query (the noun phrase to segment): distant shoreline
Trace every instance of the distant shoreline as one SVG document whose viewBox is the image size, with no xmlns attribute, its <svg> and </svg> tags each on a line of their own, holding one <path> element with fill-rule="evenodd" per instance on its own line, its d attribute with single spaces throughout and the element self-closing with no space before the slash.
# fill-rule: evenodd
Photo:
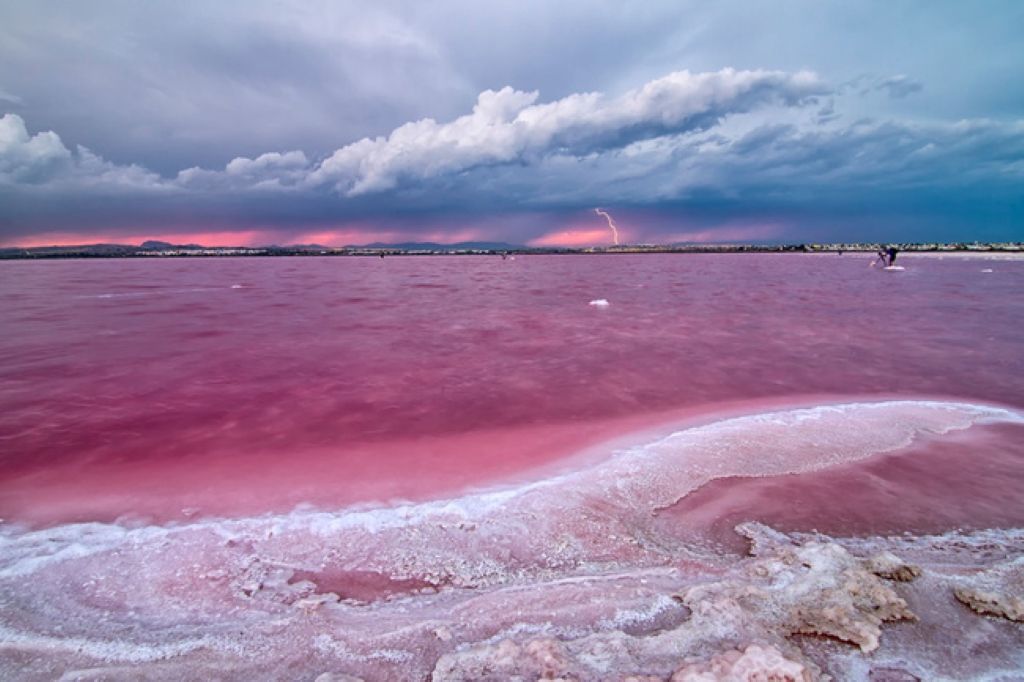
<svg viewBox="0 0 1024 682">
<path fill-rule="evenodd" d="M 876 252 L 882 244 L 853 244 L 717 245 L 632 245 L 579 248 L 538 248 L 511 246 L 507 248 L 480 248 L 455 245 L 426 245 L 416 248 L 383 245 L 339 247 L 302 246 L 298 247 L 205 247 L 197 245 L 154 247 L 112 244 L 20 248 L 14 247 L 0 248 L 0 260 L 28 260 L 82 258 L 163 258 L 329 256 L 367 257 L 483 255 L 496 256 L 537 255 L 611 255 L 626 254 L 789 253 L 832 254 Z M 1024 242 L 1009 243 L 937 243 L 897 245 L 902 254 L 943 255 L 985 255 L 1024 256 Z"/>
</svg>

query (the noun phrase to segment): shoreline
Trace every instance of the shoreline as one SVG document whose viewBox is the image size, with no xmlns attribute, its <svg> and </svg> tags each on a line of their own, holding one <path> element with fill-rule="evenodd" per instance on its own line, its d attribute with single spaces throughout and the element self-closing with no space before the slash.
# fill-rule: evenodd
<svg viewBox="0 0 1024 682">
<path fill-rule="evenodd" d="M 6 491 L 0 498 L 0 527 L 37 531 L 77 524 L 115 524 L 169 526 L 199 522 L 226 522 L 303 512 L 326 514 L 380 513 L 405 508 L 444 506 L 462 500 L 516 494 L 573 476 L 584 475 L 633 452 L 691 432 L 753 420 L 857 406 L 872 408 L 909 405 L 967 405 L 1022 416 L 1021 407 L 971 398 L 969 402 L 949 396 L 807 394 L 752 400 L 733 400 L 637 416 L 584 423 L 549 424 L 540 427 L 499 429 L 469 436 L 461 434 L 354 447 L 359 459 L 392 460 L 408 452 L 401 467 L 415 467 L 417 460 L 431 461 L 440 453 L 463 452 L 460 462 L 482 458 L 510 462 L 471 478 L 446 470 L 425 472 L 413 480 L 402 480 L 390 488 L 372 485 L 374 479 L 388 472 L 366 470 L 362 483 L 352 480 L 352 457 L 339 458 L 334 450 L 311 451 L 300 456 L 266 453 L 208 458 L 204 463 L 174 461 L 95 468 L 87 473 L 76 460 L 41 471 L 26 471 L 4 480 Z M 331 480 L 347 482 L 340 488 L 322 483 Z M 461 468 L 478 473 L 483 464 Z M 39 499 L 50 500 L 41 514 Z M 354 487 L 362 494 L 343 494 Z"/>
<path fill-rule="evenodd" d="M 556 255 L 641 255 L 664 254 L 826 254 L 830 255 L 863 254 L 872 255 L 883 245 L 869 243 L 847 244 L 800 244 L 778 245 L 652 245 L 648 244 L 578 248 L 535 248 L 520 246 L 505 248 L 463 248 L 458 245 L 432 245 L 416 248 L 393 246 L 367 247 L 356 246 L 334 247 L 206 247 L 193 245 L 155 250 L 142 246 L 110 244 L 20 248 L 16 247 L 0 247 L 0 260 L 103 259 L 232 258 L 323 257 L 482 256 L 502 257 Z M 923 255 L 929 256 L 988 257 L 995 255 L 1012 259 L 1024 258 L 1024 243 L 953 244 L 931 243 L 898 244 L 900 256 Z"/>
<path fill-rule="evenodd" d="M 1013 585 L 1019 580 L 1024 531 L 1018 527 L 950 530 L 942 533 L 865 535 L 783 529 L 751 519 L 732 528 L 748 548 L 740 555 L 691 544 L 657 517 L 680 476 L 697 462 L 658 452 L 665 443 L 650 443 L 572 479 L 399 508 L 332 512 L 306 509 L 239 519 L 196 519 L 186 524 L 89 523 L 26 531 L 0 526 L 0 593 L 13 606 L 0 628 L 8 643 L 0 671 L 28 670 L 40 677 L 101 668 L 117 675 L 233 679 L 303 675 L 306 679 L 534 679 L 557 673 L 570 679 L 624 680 L 629 674 L 664 678 L 727 666 L 741 658 L 763 670 L 789 670 L 793 679 L 815 679 L 826 671 L 840 679 L 866 679 L 868 669 L 932 679 L 956 663 L 964 676 L 997 675 L 1020 669 L 1021 631 L 1015 621 Z M 953 437 L 1003 417 L 979 404 L 936 402 L 846 405 L 866 421 L 834 444 L 844 451 L 841 461 L 864 462 L 897 451 L 906 436 Z M 804 431 L 777 463 L 742 446 L 750 441 L 751 416 L 712 423 L 763 476 L 828 470 L 806 466 L 799 450 L 835 430 L 828 411 L 757 412 L 757 430 Z M 961 637 L 966 626 L 986 637 L 986 656 L 969 656 L 970 643 Z M 707 428 L 671 434 L 669 438 L 700 450 Z M 938 639 L 950 653 L 948 661 L 925 645 Z M 874 454 L 853 447 L 871 432 Z"/>
</svg>

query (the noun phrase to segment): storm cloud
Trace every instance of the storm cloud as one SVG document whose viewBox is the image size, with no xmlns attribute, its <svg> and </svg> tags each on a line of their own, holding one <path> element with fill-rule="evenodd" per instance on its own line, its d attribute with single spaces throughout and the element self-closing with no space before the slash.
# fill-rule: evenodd
<svg viewBox="0 0 1024 682">
<path fill-rule="evenodd" d="M 89 7 L 35 3 L 0 8 L 0 243 L 177 234 L 237 234 L 240 242 L 415 238 L 491 238 L 523 243 L 594 229 L 593 205 L 614 209 L 628 240 L 656 241 L 678 237 L 789 241 L 812 239 L 1024 239 L 1021 191 L 1024 181 L 1024 87 L 1009 75 L 1024 64 L 1024 51 L 1008 25 L 1024 11 L 1012 2 L 981 12 L 958 5 L 908 4 L 898 13 L 882 3 L 845 7 L 799 2 L 774 13 L 737 5 L 650 4 L 644 12 L 626 12 L 616 4 L 523 3 L 514 9 L 442 2 L 427 10 L 398 5 L 251 3 L 108 3 Z M 946 68 L 924 39 L 898 49 L 890 44 L 902 30 L 963 47 L 956 71 Z"/>
</svg>

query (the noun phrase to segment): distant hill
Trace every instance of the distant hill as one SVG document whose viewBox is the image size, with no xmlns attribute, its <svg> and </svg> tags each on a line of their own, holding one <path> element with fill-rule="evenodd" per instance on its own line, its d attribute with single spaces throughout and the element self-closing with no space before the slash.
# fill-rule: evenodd
<svg viewBox="0 0 1024 682">
<path fill-rule="evenodd" d="M 31 247 L 7 247 L 0 249 L 0 253 L 9 254 L 29 254 L 60 255 L 65 254 L 72 255 L 76 254 L 93 255 L 121 255 L 130 254 L 138 251 L 139 247 L 133 245 L 113 244 L 87 244 L 85 245 L 62 245 Z"/>
<path fill-rule="evenodd" d="M 479 250 L 489 251 L 522 250 L 527 247 L 503 242 L 467 241 L 447 244 L 430 242 L 411 242 L 389 243 L 378 242 L 362 245 L 350 245 L 345 248 L 388 249 L 407 251 L 419 250 L 430 251 L 456 251 Z"/>
<path fill-rule="evenodd" d="M 166 242 L 154 240 L 147 240 L 141 244 L 139 248 L 143 250 L 159 250 L 182 249 L 201 249 L 205 247 L 197 244 L 177 245 Z"/>
<path fill-rule="evenodd" d="M 263 248 L 295 251 L 296 250 L 311 250 L 315 251 L 326 250 L 332 248 L 326 246 L 314 243 L 309 244 L 289 244 L 285 246 L 276 245 L 272 245 L 265 247 L 259 247 Z"/>
</svg>

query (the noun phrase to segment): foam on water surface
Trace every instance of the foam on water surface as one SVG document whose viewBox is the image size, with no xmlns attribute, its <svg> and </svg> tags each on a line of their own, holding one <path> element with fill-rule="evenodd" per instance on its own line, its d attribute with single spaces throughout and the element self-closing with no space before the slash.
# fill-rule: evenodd
<svg viewBox="0 0 1024 682">
<path fill-rule="evenodd" d="M 1019 412 L 997 406 L 932 400 L 903 400 L 783 409 L 663 431 L 661 436 L 623 446 L 581 468 L 522 484 L 424 503 L 334 511 L 309 509 L 237 519 L 202 519 L 171 525 L 68 524 L 32 531 L 7 524 L 0 534 L 0 673 L 53 676 L 78 669 L 102 669 L 107 676 L 148 674 L 156 678 L 314 676 L 329 670 L 376 679 L 410 678 L 463 679 L 498 659 L 513 661 L 507 673 L 547 666 L 592 680 L 644 672 L 667 676 L 688 657 L 734 665 L 740 660 L 852 670 L 867 664 L 841 647 L 800 646 L 793 636 L 807 627 L 792 615 L 836 588 L 836 576 L 861 565 L 857 557 L 906 546 L 907 540 L 803 538 L 753 531 L 767 550 L 747 560 L 716 553 L 658 525 L 658 514 L 714 480 L 729 477 L 769 477 L 832 469 L 985 424 L 1024 424 Z M 944 537 L 919 540 L 922 548 L 909 553 L 928 568 L 922 580 L 939 590 L 971 580 L 971 573 L 993 563 L 983 540 L 957 541 Z M 995 647 L 987 671 L 1012 669 L 1024 647 L 1019 625 L 991 620 L 984 626 Z M 896 624 L 906 656 L 942 623 L 926 622 L 911 592 L 906 603 L 924 625 Z M 879 584 L 867 571 L 861 579 L 886 603 L 896 604 L 902 589 Z M 872 633 L 880 626 L 840 592 L 833 597 Z M 1015 530 L 988 532 L 1011 555 L 1024 541 Z M 954 604 L 935 612 L 958 622 L 985 618 Z M 768 594 L 755 612 L 735 599 L 744 589 Z M 791 552 L 818 567 L 806 574 L 786 563 Z M 771 648 L 722 654 L 739 640 Z"/>
</svg>

